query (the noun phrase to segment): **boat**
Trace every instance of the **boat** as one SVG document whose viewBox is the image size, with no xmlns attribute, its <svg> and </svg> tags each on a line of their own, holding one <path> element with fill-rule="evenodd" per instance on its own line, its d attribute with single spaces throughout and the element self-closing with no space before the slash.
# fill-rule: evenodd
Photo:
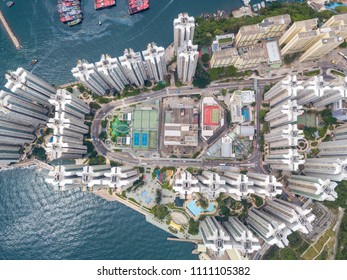
<svg viewBox="0 0 347 280">
<path fill-rule="evenodd" d="M 36 59 L 32 59 L 30 63 L 31 64 L 33 65 L 37 63 L 39 61 Z"/>
<path fill-rule="evenodd" d="M 94 0 L 94 6 L 95 10 L 97 10 L 111 7 L 115 5 L 116 5 L 116 1 L 114 0 Z"/>
<path fill-rule="evenodd" d="M 60 21 L 64 23 L 75 20 L 76 19 L 81 19 L 83 18 L 82 14 L 77 14 L 79 15 L 67 16 L 62 16 L 60 17 Z"/>
<path fill-rule="evenodd" d="M 99 19 L 99 23 L 98 21 L 99 25 L 102 25 L 102 23 Z"/>
<path fill-rule="evenodd" d="M 12 7 L 15 3 L 13 1 L 9 1 L 7 2 L 6 3 L 7 8 L 8 7 Z"/>
<path fill-rule="evenodd" d="M 76 19 L 74 20 L 67 23 L 67 24 L 69 27 L 79 24 L 81 21 L 81 19 Z"/>
<path fill-rule="evenodd" d="M 69 23 L 68 26 L 73 26 L 81 22 L 83 18 L 81 7 L 81 1 L 77 0 L 58 0 L 57 11 L 59 12 L 60 16 L 60 21 L 64 23 Z"/>
<path fill-rule="evenodd" d="M 129 6 L 128 13 L 131 15 L 144 11 L 148 9 L 149 9 L 149 0 L 128 0 L 128 8 Z"/>
<path fill-rule="evenodd" d="M 261 4 L 261 8 L 265 8 L 266 6 L 264 1 L 263 1 L 259 4 Z"/>
<path fill-rule="evenodd" d="M 78 10 L 81 8 L 77 6 L 68 6 L 70 7 L 66 7 L 58 8 L 58 12 L 60 13 L 67 12 L 74 10 Z"/>
</svg>

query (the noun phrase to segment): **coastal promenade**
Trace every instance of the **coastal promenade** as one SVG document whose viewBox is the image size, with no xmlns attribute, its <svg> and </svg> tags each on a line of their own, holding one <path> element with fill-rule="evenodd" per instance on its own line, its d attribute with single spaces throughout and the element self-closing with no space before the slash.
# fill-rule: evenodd
<svg viewBox="0 0 347 280">
<path fill-rule="evenodd" d="M 34 166 L 38 168 L 42 168 L 47 170 L 50 171 L 54 170 L 54 166 L 51 165 L 41 161 L 37 159 L 29 159 L 31 160 L 27 160 L 14 164 L 10 166 L 0 166 L 0 170 L 2 168 L 6 169 L 13 168 L 22 168 Z"/>
<path fill-rule="evenodd" d="M 17 50 L 21 48 L 21 46 L 18 39 L 17 38 L 14 34 L 6 20 L 1 10 L 0 13 L 0 20 L 4 27 L 6 31 L 10 37 L 13 43 Z"/>
</svg>

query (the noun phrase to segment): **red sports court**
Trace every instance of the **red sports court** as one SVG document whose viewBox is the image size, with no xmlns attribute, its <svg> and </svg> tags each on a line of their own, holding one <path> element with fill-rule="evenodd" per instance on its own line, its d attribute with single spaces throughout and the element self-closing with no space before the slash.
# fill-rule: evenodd
<svg viewBox="0 0 347 280">
<path fill-rule="evenodd" d="M 207 126 L 217 126 L 219 125 L 220 117 L 220 107 L 217 105 L 205 105 L 204 108 L 204 116 L 204 120 L 203 124 Z"/>
</svg>

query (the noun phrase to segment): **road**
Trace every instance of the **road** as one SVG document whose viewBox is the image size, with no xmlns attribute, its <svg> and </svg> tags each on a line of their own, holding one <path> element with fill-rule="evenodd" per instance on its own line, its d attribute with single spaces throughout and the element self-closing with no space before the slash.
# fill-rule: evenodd
<svg viewBox="0 0 347 280">
<path fill-rule="evenodd" d="M 166 88 L 160 91 L 145 93 L 111 102 L 102 106 L 96 113 L 91 128 L 91 135 L 96 151 L 100 154 L 112 160 L 121 162 L 128 165 L 172 166 L 183 167 L 201 167 L 230 166 L 241 166 L 253 168 L 258 172 L 264 173 L 265 171 L 262 165 L 261 157 L 261 153 L 259 149 L 259 140 L 260 124 L 258 121 L 262 100 L 261 89 L 267 84 L 279 81 L 281 78 L 257 81 L 256 107 L 257 115 L 256 141 L 253 153 L 249 158 L 244 161 L 240 162 L 231 161 L 226 159 L 219 160 L 207 159 L 192 159 L 170 158 L 134 158 L 130 153 L 124 152 L 116 152 L 109 148 L 104 142 L 98 138 L 102 128 L 101 123 L 103 119 L 117 109 L 132 105 L 146 101 L 157 100 L 155 99 L 171 96 L 176 96 L 201 94 L 203 96 L 207 96 L 217 92 L 223 89 L 238 89 L 254 87 L 255 83 L 253 79 L 234 82 L 210 84 L 207 88 L 202 89 L 186 86 L 174 89 L 170 88 Z"/>
</svg>

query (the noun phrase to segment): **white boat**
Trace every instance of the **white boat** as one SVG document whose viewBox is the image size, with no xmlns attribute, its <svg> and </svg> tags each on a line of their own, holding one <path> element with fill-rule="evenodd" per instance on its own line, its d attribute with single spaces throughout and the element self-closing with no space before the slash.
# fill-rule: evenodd
<svg viewBox="0 0 347 280">
<path fill-rule="evenodd" d="M 99 23 L 98 21 L 99 25 L 102 25 L 102 23 L 99 19 Z"/>
<path fill-rule="evenodd" d="M 265 8 L 265 2 L 263 1 L 260 3 L 262 8 Z"/>
</svg>

